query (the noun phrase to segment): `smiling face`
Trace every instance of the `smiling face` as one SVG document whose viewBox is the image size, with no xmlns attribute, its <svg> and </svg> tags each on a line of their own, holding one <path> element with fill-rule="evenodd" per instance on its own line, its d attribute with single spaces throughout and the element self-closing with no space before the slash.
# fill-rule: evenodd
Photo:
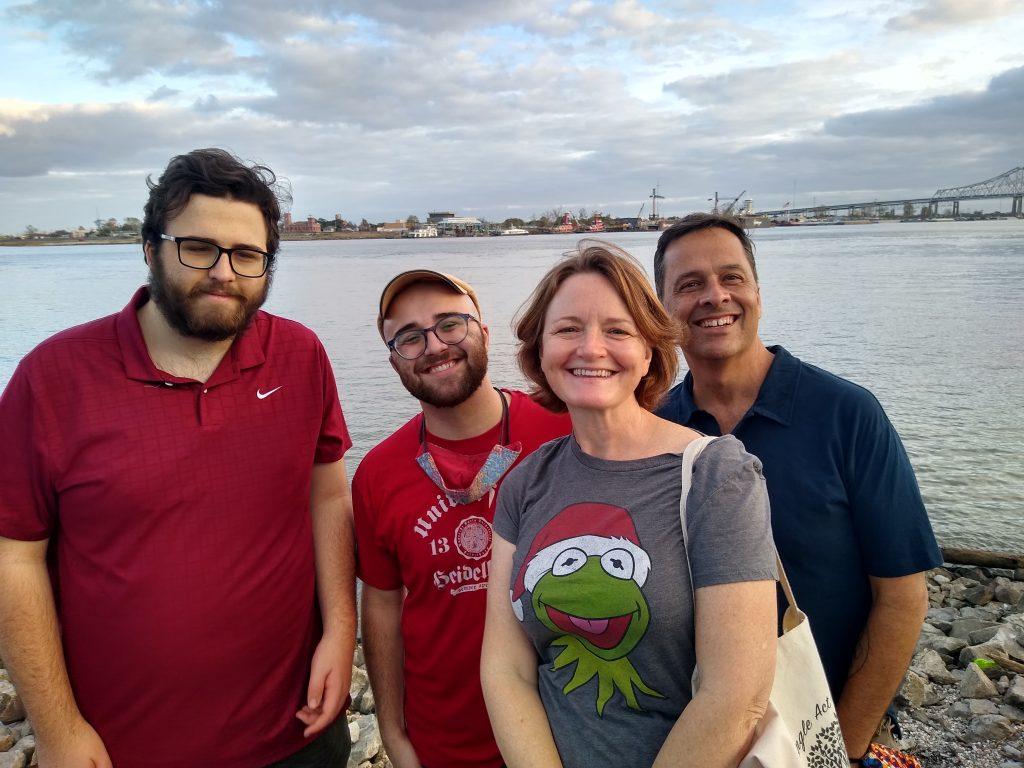
<svg viewBox="0 0 1024 768">
<path fill-rule="evenodd" d="M 668 312 L 687 328 L 688 339 L 682 349 L 688 361 L 723 360 L 741 356 L 758 348 L 758 324 L 761 314 L 761 302 L 759 288 L 740 240 L 729 232 L 718 227 L 693 232 L 672 242 L 665 252 L 665 277 L 663 302 Z"/>
<path fill-rule="evenodd" d="M 225 254 L 209 269 L 194 269 L 179 263 L 176 243 L 163 240 L 157 249 L 146 243 L 145 250 L 151 271 L 149 284 L 151 297 L 167 323 L 181 335 L 211 341 L 223 341 L 241 332 L 252 316 L 266 300 L 270 277 L 251 278 L 235 275 Z M 180 213 L 165 224 L 165 235 L 205 239 L 226 248 L 245 246 L 265 251 L 267 247 L 267 230 L 262 213 L 255 204 L 195 193 Z"/>
<path fill-rule="evenodd" d="M 608 410 L 634 399 L 637 386 L 650 367 L 651 349 L 640 334 L 624 302 L 607 279 L 596 273 L 580 273 L 565 279 L 551 301 L 545 317 L 540 359 L 541 369 L 551 389 L 570 409 Z"/>
<path fill-rule="evenodd" d="M 533 589 L 532 602 L 535 614 L 542 623 L 554 632 L 565 633 L 578 637 L 591 652 L 602 659 L 613 660 L 628 655 L 644 635 L 650 620 L 649 608 L 633 575 L 635 566 L 632 555 L 626 549 L 613 549 L 600 556 L 587 556 L 580 548 L 568 547 L 555 558 L 552 569 L 542 576 Z"/>
<path fill-rule="evenodd" d="M 390 359 L 404 386 L 417 399 L 432 406 L 445 408 L 457 406 L 467 399 L 479 388 L 487 373 L 489 334 L 486 326 L 470 319 L 467 337 L 456 345 L 446 345 L 432 333 L 427 333 L 427 345 L 423 356 L 409 361 L 392 351 Z M 439 283 L 424 282 L 411 285 L 392 300 L 383 323 L 383 335 L 388 340 L 404 330 L 430 328 L 450 314 L 464 313 L 477 317 L 477 310 L 468 296 L 458 294 Z"/>
</svg>

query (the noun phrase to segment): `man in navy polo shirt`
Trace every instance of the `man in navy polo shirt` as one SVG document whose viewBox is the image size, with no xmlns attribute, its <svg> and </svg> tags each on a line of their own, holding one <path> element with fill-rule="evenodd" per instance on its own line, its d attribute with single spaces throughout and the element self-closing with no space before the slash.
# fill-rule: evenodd
<svg viewBox="0 0 1024 768">
<path fill-rule="evenodd" d="M 833 694 L 851 761 L 864 755 L 909 664 L 928 605 L 924 572 L 942 562 L 909 460 L 899 438 L 876 399 L 867 390 L 795 358 L 780 346 L 767 348 L 758 336 L 761 301 L 751 241 L 736 220 L 713 214 L 691 214 L 666 230 L 659 239 L 654 262 L 656 288 L 667 310 L 685 327 L 683 351 L 690 370 L 683 382 L 672 389 L 659 415 L 709 434 L 733 434 L 762 461 L 770 498 L 775 541 L 801 608 L 808 614 Z"/>
<path fill-rule="evenodd" d="M 314 334 L 297 323 L 262 312 L 278 245 L 279 206 L 270 169 L 248 166 L 222 150 L 206 149 L 175 157 L 151 189 L 142 231 L 149 281 L 120 313 L 63 332 L 43 342 L 22 360 L 0 401 L 0 647 L 35 729 L 41 768 L 178 768 L 182 766 L 325 768 L 345 765 L 349 747 L 343 708 L 349 685 L 355 628 L 351 509 L 342 457 L 350 444 L 328 356 Z"/>
</svg>

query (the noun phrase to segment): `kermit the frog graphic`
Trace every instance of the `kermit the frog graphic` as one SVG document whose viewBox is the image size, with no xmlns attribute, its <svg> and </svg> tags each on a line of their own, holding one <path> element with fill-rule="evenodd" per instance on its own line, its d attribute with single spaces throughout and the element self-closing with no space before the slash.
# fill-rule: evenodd
<svg viewBox="0 0 1024 768">
<path fill-rule="evenodd" d="M 523 621 L 523 599 L 527 590 L 532 594 L 530 603 L 537 618 L 558 636 L 550 644 L 564 647 L 554 661 L 555 670 L 576 664 L 571 680 L 562 689 L 566 696 L 597 676 L 596 710 L 600 717 L 617 690 L 631 709 L 642 710 L 636 692 L 663 699 L 663 695 L 646 684 L 628 657 L 644 637 L 650 622 L 650 609 L 641 590 L 652 567 L 646 551 L 641 548 L 632 518 L 625 509 L 602 503 L 581 503 L 566 507 L 538 532 L 520 569 L 510 594 L 517 617 Z"/>
</svg>

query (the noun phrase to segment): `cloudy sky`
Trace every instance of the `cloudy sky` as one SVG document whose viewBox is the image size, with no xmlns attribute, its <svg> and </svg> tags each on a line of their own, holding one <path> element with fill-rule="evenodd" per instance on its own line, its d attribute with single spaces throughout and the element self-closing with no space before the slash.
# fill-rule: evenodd
<svg viewBox="0 0 1024 768">
<path fill-rule="evenodd" d="M 159 173 L 170 156 L 200 146 L 224 146 L 242 157 L 265 162 L 292 184 L 294 215 L 382 220 L 446 209 L 496 219 L 529 216 L 560 205 L 634 216 L 653 185 L 660 183 L 667 214 L 704 208 L 713 192 L 754 198 L 756 208 L 777 207 L 794 197 L 797 205 L 930 194 L 937 188 L 979 181 L 1024 164 L 1024 10 L 1017 0 L 795 1 L 576 0 L 569 2 L 470 0 L 245 0 L 0 0 L 0 233 L 88 224 L 95 218 L 140 216 L 147 173 Z"/>
</svg>

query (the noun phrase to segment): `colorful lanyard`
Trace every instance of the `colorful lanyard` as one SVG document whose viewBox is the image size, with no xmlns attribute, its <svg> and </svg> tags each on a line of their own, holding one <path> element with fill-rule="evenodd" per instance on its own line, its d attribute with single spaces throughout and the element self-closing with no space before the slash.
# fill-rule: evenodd
<svg viewBox="0 0 1024 768">
<path fill-rule="evenodd" d="M 509 445 L 510 434 L 509 411 L 505 395 L 496 388 L 502 403 L 501 442 L 494 446 L 470 485 L 464 489 L 452 489 L 448 488 L 431 453 L 426 438 L 425 419 L 421 420 L 420 433 L 420 452 L 416 459 L 419 466 L 437 487 L 444 492 L 452 505 L 464 505 L 474 503 L 494 488 L 500 480 L 516 461 L 522 450 L 521 444 Z M 446 450 L 439 446 L 435 446 L 435 450 Z"/>
</svg>

